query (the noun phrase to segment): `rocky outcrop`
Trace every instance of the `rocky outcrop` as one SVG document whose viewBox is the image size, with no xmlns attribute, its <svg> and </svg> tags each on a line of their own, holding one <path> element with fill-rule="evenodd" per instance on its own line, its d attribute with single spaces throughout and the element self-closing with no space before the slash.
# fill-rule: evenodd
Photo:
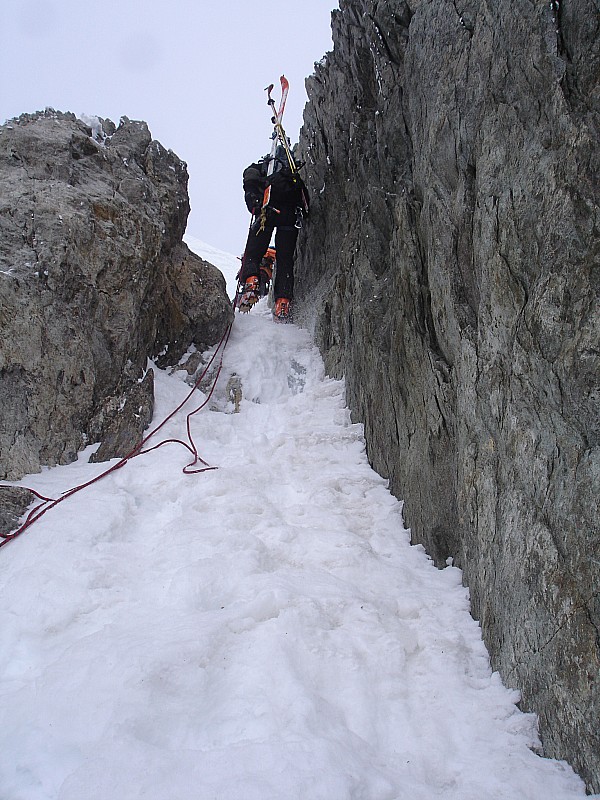
<svg viewBox="0 0 600 800">
<path fill-rule="evenodd" d="M 7 486 L 0 486 L 0 542 L 18 527 L 19 521 L 22 516 L 27 509 L 36 499 L 34 494 L 29 490 L 23 487 Z"/>
<path fill-rule="evenodd" d="M 563 0 L 559 3 L 464 0 L 342 0 L 333 17 L 334 48 L 307 82 L 309 96 L 300 145 L 312 201 L 311 219 L 299 247 L 297 291 L 331 374 L 346 377 L 348 403 L 364 425 L 370 459 L 402 499 L 414 541 L 423 543 L 440 567 L 451 558 L 461 567 L 494 665 L 509 686 L 521 688 L 523 707 L 538 713 L 545 755 L 568 759 L 594 791 L 600 791 L 600 385 L 600 146 L 600 13 L 592 0 Z"/>
<path fill-rule="evenodd" d="M 0 479 L 16 479 L 45 465 L 70 462 L 87 442 L 102 441 L 96 460 L 125 455 L 135 446 L 153 413 L 152 375 L 144 377 L 148 357 L 156 358 L 161 366 L 176 363 L 193 342 L 199 350 L 217 342 L 232 316 L 221 273 L 189 251 L 182 241 L 189 209 L 186 166 L 176 155 L 152 139 L 146 123 L 122 119 L 117 129 L 110 121 L 93 120 L 89 126 L 71 114 L 50 111 L 23 116 L 0 127 L 0 429 Z"/>
</svg>

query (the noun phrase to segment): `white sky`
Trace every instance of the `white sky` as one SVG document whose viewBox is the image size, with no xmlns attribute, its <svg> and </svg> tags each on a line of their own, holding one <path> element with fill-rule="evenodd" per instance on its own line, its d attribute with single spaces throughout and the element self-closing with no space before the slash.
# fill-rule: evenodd
<svg viewBox="0 0 600 800">
<path fill-rule="evenodd" d="M 0 121 L 50 106 L 62 111 L 107 117 L 117 123 L 122 115 L 147 121 L 153 136 L 189 164 L 191 212 L 187 232 L 227 252 L 238 254 L 243 250 L 249 221 L 241 190 L 241 173 L 247 164 L 269 151 L 271 126 L 264 88 L 272 82 L 279 88 L 279 76 L 286 73 L 291 85 L 284 125 L 293 143 L 297 140 L 306 98 L 303 79 L 313 72 L 313 64 L 332 48 L 329 14 L 338 6 L 336 0 L 216 0 L 171 0 L 167 3 L 156 0 L 105 0 L 96 3 L 77 0 L 0 0 Z"/>
</svg>

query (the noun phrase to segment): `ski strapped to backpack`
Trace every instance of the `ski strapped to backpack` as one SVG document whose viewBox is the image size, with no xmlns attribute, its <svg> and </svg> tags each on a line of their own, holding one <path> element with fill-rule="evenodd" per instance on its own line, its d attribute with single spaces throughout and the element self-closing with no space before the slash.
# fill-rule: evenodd
<svg viewBox="0 0 600 800">
<path fill-rule="evenodd" d="M 272 139 L 272 144 L 267 171 L 267 185 L 264 191 L 260 217 L 260 231 L 264 231 L 266 223 L 267 211 L 271 195 L 271 177 L 275 171 L 276 157 L 278 146 L 282 145 L 290 169 L 292 181 L 296 184 L 299 174 L 299 168 L 295 161 L 289 145 L 287 136 L 282 124 L 283 115 L 289 89 L 289 82 L 283 74 L 280 78 L 281 90 L 281 98 L 278 111 L 275 102 L 271 94 L 275 85 L 272 84 L 265 89 L 268 95 L 267 103 L 273 112 L 272 121 L 274 128 Z M 308 212 L 308 205 L 303 193 L 304 212 Z"/>
<path fill-rule="evenodd" d="M 278 112 L 275 109 L 275 102 L 271 95 L 274 85 L 272 84 L 265 89 L 268 95 L 268 99 L 267 103 L 273 112 L 273 116 L 272 121 L 275 127 L 272 138 L 272 144 L 267 171 L 267 184 L 264 191 L 262 205 L 260 215 L 260 231 L 264 231 L 266 223 L 267 209 L 270 201 L 271 191 L 271 185 L 269 179 L 273 174 L 275 166 L 275 158 L 278 141 L 278 126 L 282 130 L 282 120 L 289 89 L 289 83 L 283 74 L 280 78 L 281 88 L 281 98 Z"/>
</svg>

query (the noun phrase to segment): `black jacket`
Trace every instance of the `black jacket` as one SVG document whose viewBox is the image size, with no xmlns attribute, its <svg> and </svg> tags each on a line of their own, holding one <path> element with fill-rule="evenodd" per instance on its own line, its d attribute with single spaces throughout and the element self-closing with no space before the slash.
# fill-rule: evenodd
<svg viewBox="0 0 600 800">
<path fill-rule="evenodd" d="M 308 194 L 304 182 L 297 173 L 293 174 L 287 162 L 283 163 L 277 159 L 273 173 L 267 177 L 268 165 L 268 157 L 248 166 L 243 172 L 243 186 L 245 197 L 245 201 L 249 211 L 256 211 L 262 207 L 265 188 L 270 184 L 271 190 L 269 205 L 278 209 L 290 209 L 301 208 L 304 214 L 308 214 Z"/>
</svg>

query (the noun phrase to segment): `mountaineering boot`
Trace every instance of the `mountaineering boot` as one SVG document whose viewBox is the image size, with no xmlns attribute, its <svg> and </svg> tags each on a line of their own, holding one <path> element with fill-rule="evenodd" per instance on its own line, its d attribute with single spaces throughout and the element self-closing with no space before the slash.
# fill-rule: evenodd
<svg viewBox="0 0 600 800">
<path fill-rule="evenodd" d="M 273 312 L 273 317 L 275 322 L 285 323 L 290 322 L 291 318 L 290 313 L 290 301 L 286 298 L 278 298 L 275 303 L 275 306 Z"/>
<path fill-rule="evenodd" d="M 249 312 L 252 306 L 259 301 L 259 278 L 256 276 L 251 276 L 246 279 L 242 295 L 240 296 L 239 307 L 240 312 Z"/>
</svg>

